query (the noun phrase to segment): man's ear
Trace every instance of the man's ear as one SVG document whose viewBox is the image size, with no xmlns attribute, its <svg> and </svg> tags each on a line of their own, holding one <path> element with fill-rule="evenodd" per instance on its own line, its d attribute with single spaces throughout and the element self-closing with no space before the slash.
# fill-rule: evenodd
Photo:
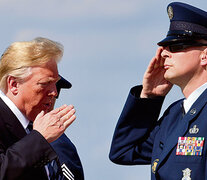
<svg viewBox="0 0 207 180">
<path fill-rule="evenodd" d="M 201 54 L 200 58 L 201 60 L 201 66 L 207 66 L 207 47 Z"/>
<path fill-rule="evenodd" d="M 16 78 L 12 76 L 8 76 L 7 81 L 8 90 L 14 95 L 17 95 L 18 93 L 19 82 L 18 82 Z"/>
</svg>

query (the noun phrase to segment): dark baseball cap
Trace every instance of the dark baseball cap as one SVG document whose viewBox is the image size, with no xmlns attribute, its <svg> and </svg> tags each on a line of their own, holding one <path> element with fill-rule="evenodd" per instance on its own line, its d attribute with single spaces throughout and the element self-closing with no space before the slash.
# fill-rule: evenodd
<svg viewBox="0 0 207 180">
<path fill-rule="evenodd" d="M 62 88 L 66 89 L 70 89 L 72 86 L 72 84 L 67 80 L 60 75 L 58 76 L 60 76 L 60 80 L 56 83 L 56 86 L 58 94 L 56 98 L 58 98 L 60 91 Z"/>
</svg>

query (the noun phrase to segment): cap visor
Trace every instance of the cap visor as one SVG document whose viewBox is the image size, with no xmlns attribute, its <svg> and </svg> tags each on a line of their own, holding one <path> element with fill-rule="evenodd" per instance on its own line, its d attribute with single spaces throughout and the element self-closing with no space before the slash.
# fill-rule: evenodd
<svg viewBox="0 0 207 180">
<path fill-rule="evenodd" d="M 195 38 L 184 37 L 174 36 L 167 36 L 166 38 L 156 44 L 159 46 L 166 46 L 179 43 L 185 42 L 189 43 L 193 42 L 191 43 L 195 42 Z"/>
</svg>

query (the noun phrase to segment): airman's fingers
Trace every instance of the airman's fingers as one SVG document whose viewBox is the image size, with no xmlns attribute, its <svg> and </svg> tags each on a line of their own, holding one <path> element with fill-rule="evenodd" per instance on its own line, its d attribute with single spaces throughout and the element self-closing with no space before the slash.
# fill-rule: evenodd
<svg viewBox="0 0 207 180">
<path fill-rule="evenodd" d="M 164 48 L 162 46 L 161 48 L 160 46 L 159 50 L 158 54 L 159 52 L 160 63 L 160 67 L 163 67 L 164 65 L 164 59 L 161 54 L 162 54 Z"/>
<path fill-rule="evenodd" d="M 158 68 L 158 67 L 162 66 L 163 62 L 162 63 L 163 58 L 162 58 L 161 54 L 163 50 L 163 47 L 159 47 L 156 52 L 156 53 L 155 57 L 156 61 L 154 68 Z"/>
<path fill-rule="evenodd" d="M 150 62 L 146 71 L 146 73 L 151 73 L 154 69 L 156 61 L 156 59 L 157 58 L 153 57 Z"/>
</svg>

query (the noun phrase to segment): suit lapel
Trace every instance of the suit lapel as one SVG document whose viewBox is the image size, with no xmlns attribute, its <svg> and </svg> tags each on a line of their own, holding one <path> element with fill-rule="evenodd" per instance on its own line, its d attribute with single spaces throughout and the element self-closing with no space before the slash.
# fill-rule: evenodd
<svg viewBox="0 0 207 180">
<path fill-rule="evenodd" d="M 10 109 L 4 102 L 0 97 L 0 121 L 3 121 L 3 125 L 5 125 L 6 131 L 10 132 L 5 134 L 8 136 L 4 137 L 5 136 L 1 137 L 7 146 L 6 148 L 10 146 L 21 139 L 26 135 L 25 129 L 23 127 L 20 122 L 15 115 Z M 39 179 L 41 176 L 41 179 L 48 179 L 48 177 L 46 171 L 44 167 L 40 168 L 34 168 L 28 169 L 27 173 L 25 173 L 24 179 Z M 0 135 L 1 136 L 1 133 Z"/>
<path fill-rule="evenodd" d="M 2 112 L 1 113 L 3 114 L 2 119 L 3 120 L 5 125 L 10 132 L 11 133 L 17 138 L 19 139 L 23 138 L 26 134 L 26 133 L 23 127 L 15 115 L 10 109 L 3 101 L 0 97 L 0 108 Z"/>
<path fill-rule="evenodd" d="M 189 124 L 192 120 L 196 118 L 196 117 L 203 108 L 205 105 L 207 101 L 206 99 L 207 93 L 207 88 L 196 101 L 192 106 L 188 112 L 179 123 L 179 124 L 169 137 L 166 139 L 165 146 L 161 155 L 159 159 L 159 161 L 157 165 L 157 170 L 158 170 L 163 161 L 167 156 L 173 149 L 177 144 L 178 140 L 178 137 L 180 137 L 184 136 L 188 129 L 189 125 Z M 182 111 L 180 107 L 180 104 L 177 105 L 178 111 Z"/>
</svg>

